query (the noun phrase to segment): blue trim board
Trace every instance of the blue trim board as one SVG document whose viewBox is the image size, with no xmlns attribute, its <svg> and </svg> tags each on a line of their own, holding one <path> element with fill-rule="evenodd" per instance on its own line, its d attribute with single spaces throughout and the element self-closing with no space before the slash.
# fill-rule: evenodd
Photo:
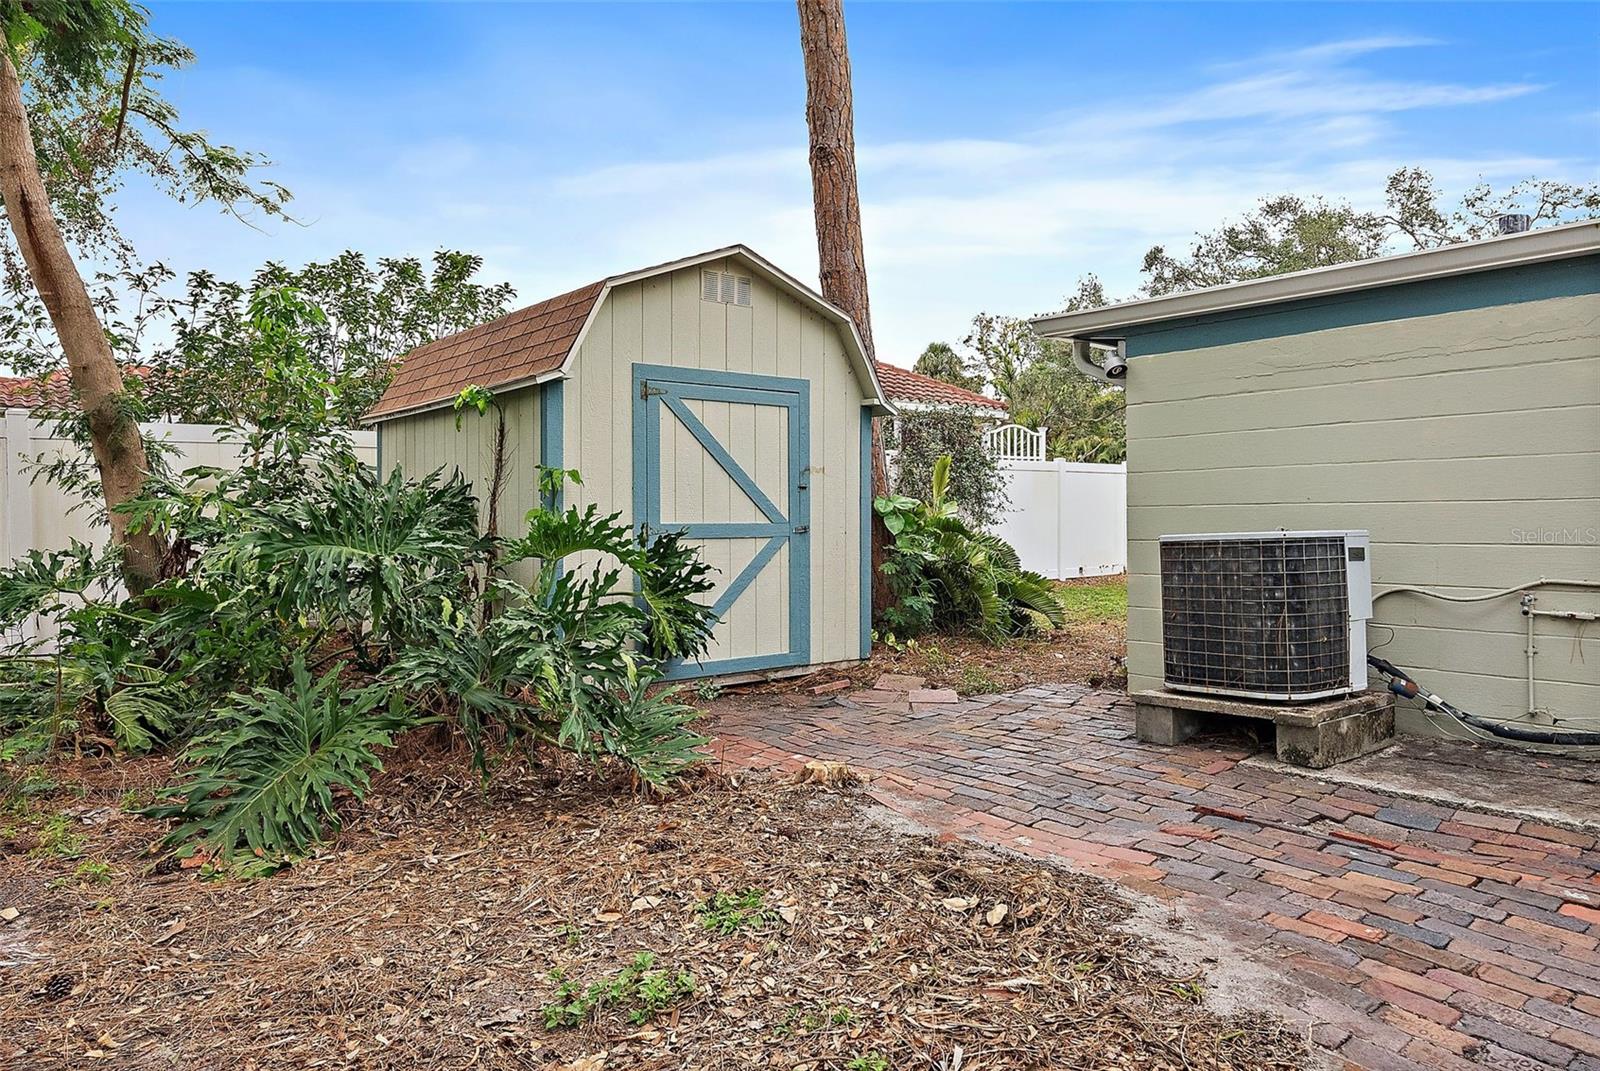
<svg viewBox="0 0 1600 1071">
<path fill-rule="evenodd" d="M 564 469 L 564 381 L 557 379 L 541 385 L 539 397 L 540 431 L 540 465 L 554 469 Z M 558 492 L 553 502 L 545 503 L 546 508 L 563 509 L 564 494 Z"/>
<path fill-rule="evenodd" d="M 733 387 L 739 395 L 733 400 L 749 402 L 749 390 L 768 390 L 808 396 L 810 383 L 805 379 L 723 371 L 721 370 L 638 363 L 633 365 L 635 386 L 641 381 L 685 383 L 701 386 Z M 702 394 L 697 392 L 694 397 L 704 397 L 713 400 L 730 400 L 717 394 Z"/>
<path fill-rule="evenodd" d="M 1244 342 L 1342 327 L 1600 292 L 1600 255 L 1401 284 L 1351 293 L 1133 326 L 1125 329 L 1129 356 L 1142 356 Z"/>
<path fill-rule="evenodd" d="M 564 469 L 564 380 L 556 379 L 540 386 L 539 401 L 539 464 L 547 468 Z M 546 496 L 542 504 L 547 509 L 564 510 L 564 491 L 559 491 L 553 496 Z M 555 567 L 558 578 L 564 570 L 564 562 L 557 562 Z"/>
<path fill-rule="evenodd" d="M 758 551 L 718 598 L 713 606 L 713 612 L 719 620 L 733 605 L 782 547 L 784 539 L 781 535 L 771 539 Z"/>
<path fill-rule="evenodd" d="M 785 546 L 789 544 L 789 650 L 758 656 L 669 666 L 669 679 L 809 664 L 810 659 L 809 406 L 810 382 L 800 379 L 637 363 L 633 368 L 633 506 L 635 523 L 656 531 L 669 526 L 699 540 L 769 538 L 724 590 L 712 608 L 720 619 Z M 712 521 L 681 523 L 661 521 L 660 430 L 665 412 L 670 412 L 766 516 L 767 522 Z M 780 509 L 684 403 L 690 399 L 785 407 L 789 410 L 788 431 L 788 509 Z"/>
<path fill-rule="evenodd" d="M 790 519 L 795 529 L 790 538 L 789 569 L 790 573 L 789 628 L 791 652 L 798 665 L 811 662 L 811 642 L 810 629 L 812 558 L 810 536 L 810 497 L 811 465 L 809 382 L 798 393 L 788 421 L 790 472 Z"/>
<path fill-rule="evenodd" d="M 872 589 L 873 585 L 871 539 L 873 507 L 872 452 L 873 414 L 869 408 L 863 407 L 861 411 L 860 446 L 860 505 L 859 572 L 860 582 L 859 653 L 863 660 L 870 658 L 872 641 Z"/>
<path fill-rule="evenodd" d="M 1130 326 L 1121 329 L 1129 358 L 1234 344 L 1332 329 L 1548 299 L 1600 294 L 1600 254 L 1549 262 L 1404 283 L 1356 292 Z"/>
<path fill-rule="evenodd" d="M 804 661 L 797 661 L 790 653 L 778 653 L 767 655 L 751 656 L 704 663 L 678 662 L 668 667 L 663 678 L 669 681 L 681 680 L 713 675 L 760 671 L 809 664 Z"/>
</svg>

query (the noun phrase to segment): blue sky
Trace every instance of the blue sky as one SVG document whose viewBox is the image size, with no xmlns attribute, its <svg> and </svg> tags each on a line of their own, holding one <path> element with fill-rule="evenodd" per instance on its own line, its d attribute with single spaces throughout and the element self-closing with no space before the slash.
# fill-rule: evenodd
<svg viewBox="0 0 1600 1071">
<path fill-rule="evenodd" d="M 1032 313 L 1056 307 L 1081 273 L 1099 272 L 1113 296 L 1132 291 L 1143 252 L 1154 242 L 1176 243 L 1275 192 L 1319 193 L 1375 206 L 1394 166 L 1425 165 L 1452 194 L 1481 178 L 1500 184 L 1530 175 L 1588 182 L 1600 177 L 1600 4 L 854 4 L 848 5 L 868 264 L 880 356 L 907 365 L 931 339 L 959 340 L 974 312 Z M 742 240 L 806 280 L 815 280 L 802 72 L 793 4 L 153 3 L 153 28 L 190 44 L 200 59 L 166 85 L 188 123 L 276 161 L 270 176 L 293 190 L 300 226 L 270 221 L 253 231 L 205 207 L 176 206 L 133 184 L 123 195 L 119 221 L 144 258 L 241 278 L 268 257 L 296 263 L 353 248 L 378 256 L 461 248 L 485 255 L 487 280 L 509 279 L 528 302 L 602 276 Z"/>
</svg>

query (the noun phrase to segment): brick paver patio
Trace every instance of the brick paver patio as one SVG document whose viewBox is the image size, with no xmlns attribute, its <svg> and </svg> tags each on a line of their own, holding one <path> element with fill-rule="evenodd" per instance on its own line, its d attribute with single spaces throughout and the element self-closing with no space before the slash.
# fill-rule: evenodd
<svg viewBox="0 0 1600 1071">
<path fill-rule="evenodd" d="M 1243 762 L 1250 750 L 1202 742 L 1166 749 L 1134 740 L 1132 706 L 1123 695 L 1073 686 L 1037 687 L 1009 695 L 957 700 L 952 693 L 912 692 L 914 680 L 888 680 L 870 692 L 781 704 L 763 696 L 719 703 L 715 750 L 730 765 L 788 767 L 813 758 L 842 760 L 870 777 L 873 797 L 929 827 L 1093 871 L 1141 893 L 1180 904 L 1189 923 L 1225 940 L 1234 953 L 1265 965 L 1276 982 L 1273 1012 L 1306 1023 L 1314 1040 L 1354 1066 L 1376 1069 L 1558 1068 L 1600 1071 L 1600 854 L 1590 833 L 1390 796 Z"/>
</svg>

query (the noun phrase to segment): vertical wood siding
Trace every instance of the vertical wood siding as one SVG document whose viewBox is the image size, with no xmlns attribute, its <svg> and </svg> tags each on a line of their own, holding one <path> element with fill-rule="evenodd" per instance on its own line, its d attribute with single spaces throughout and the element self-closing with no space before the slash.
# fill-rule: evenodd
<svg viewBox="0 0 1600 1071">
<path fill-rule="evenodd" d="M 632 524 L 632 365 L 645 363 L 803 378 L 810 382 L 812 662 L 851 660 L 860 656 L 860 501 L 859 428 L 863 389 L 853 373 L 838 328 L 759 277 L 754 277 L 750 308 L 700 300 L 699 266 L 616 288 L 598 310 L 566 386 L 565 466 L 582 471 L 583 486 L 569 488 L 569 502 L 619 512 Z M 759 575 L 752 592 L 738 602 L 720 633 L 718 657 L 738 657 L 787 643 L 787 549 Z M 781 455 L 767 444 L 780 442 L 782 414 L 752 414 L 749 408 L 697 401 L 691 408 L 713 434 L 740 454 L 757 458 L 752 475 L 765 490 L 782 485 Z M 703 504 L 713 516 L 727 516 L 738 499 L 725 475 L 707 458 L 697 472 L 663 471 L 663 517 Z M 724 540 L 708 549 L 708 559 L 727 583 L 759 543 Z M 673 420 L 662 423 L 662 456 L 674 458 L 680 432 Z M 753 275 L 737 260 L 705 264 L 704 268 Z"/>
<path fill-rule="evenodd" d="M 1600 299 L 1564 297 L 1333 329 L 1136 358 L 1128 378 L 1129 646 L 1130 687 L 1159 687 L 1162 669 L 1157 537 L 1166 533 L 1291 529 L 1369 529 L 1374 586 L 1416 585 L 1457 593 L 1487 592 L 1545 576 L 1600 580 Z M 1417 674 L 1426 687 L 1489 718 L 1518 718 L 1526 709 L 1523 619 L 1515 597 L 1468 606 L 1396 594 L 1378 603 L 1368 646 Z M 1592 629 L 1578 642 L 1571 622 L 1539 620 L 1539 702 L 1558 714 L 1589 718 L 1600 709 L 1600 637 Z M 1549 589 L 1539 594 L 1541 608 L 1594 611 L 1600 595 Z M 1405 727 L 1426 732 L 1426 723 L 1413 711 Z"/>
<path fill-rule="evenodd" d="M 464 414 L 458 431 L 455 412 L 448 408 L 388 421 L 378 425 L 379 453 L 384 470 L 400 469 L 409 479 L 419 479 L 437 471 L 457 472 L 472 485 L 478 497 L 480 525 L 485 517 L 493 464 L 495 415 Z M 500 534 L 513 538 L 526 532 L 525 516 L 537 501 L 537 468 L 540 462 L 538 388 L 526 388 L 497 396 L 506 413 L 506 481 L 499 507 Z M 533 570 L 524 564 L 511 570 L 512 578 L 525 583 L 531 580 Z"/>
</svg>

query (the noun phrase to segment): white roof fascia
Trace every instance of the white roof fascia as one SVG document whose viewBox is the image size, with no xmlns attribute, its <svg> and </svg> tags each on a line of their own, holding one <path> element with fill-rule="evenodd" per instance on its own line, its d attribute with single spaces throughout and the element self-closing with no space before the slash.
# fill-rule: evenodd
<svg viewBox="0 0 1600 1071">
<path fill-rule="evenodd" d="M 897 409 L 904 412 L 939 411 L 950 411 L 969 412 L 976 416 L 986 416 L 996 418 L 1009 415 L 1009 407 L 999 408 L 968 403 L 946 402 L 932 402 L 917 400 L 901 400 L 894 403 Z"/>
</svg>

